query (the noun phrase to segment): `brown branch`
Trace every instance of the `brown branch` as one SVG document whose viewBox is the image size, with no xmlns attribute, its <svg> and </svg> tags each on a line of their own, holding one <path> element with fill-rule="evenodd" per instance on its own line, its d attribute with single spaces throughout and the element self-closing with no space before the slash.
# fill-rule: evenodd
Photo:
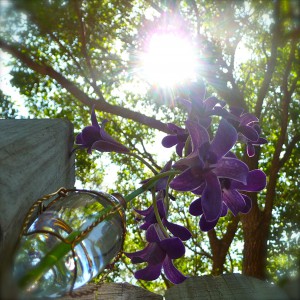
<svg viewBox="0 0 300 300">
<path fill-rule="evenodd" d="M 37 17 L 34 13 L 32 10 L 28 16 L 32 22 L 36 24 L 39 29 L 41 34 L 45 34 L 49 36 L 54 42 L 58 44 L 58 45 L 63 51 L 74 63 L 77 67 L 80 73 L 84 79 L 86 83 L 91 85 L 91 83 L 87 75 L 80 64 L 72 53 L 59 39 L 54 33 L 48 30 L 47 26 L 45 26 L 45 23 L 39 21 Z"/>
<path fill-rule="evenodd" d="M 187 243 L 185 245 L 186 249 L 187 248 L 191 251 L 195 253 L 195 254 L 200 256 L 204 256 L 212 260 L 213 258 L 211 254 L 207 252 L 199 246 L 200 250 L 200 251 L 195 250 L 194 248 Z M 193 240 L 193 244 L 196 245 L 194 242 Z"/>
<path fill-rule="evenodd" d="M 271 50 L 271 54 L 267 62 L 267 67 L 262 84 L 258 92 L 258 93 L 255 110 L 255 115 L 259 118 L 260 118 L 262 109 L 263 102 L 269 89 L 270 83 L 275 69 L 277 56 L 277 52 L 279 43 L 280 31 L 281 25 L 279 19 L 280 0 L 275 2 L 274 11 L 274 17 L 275 23 L 273 26 L 272 35 Z"/>
<path fill-rule="evenodd" d="M 92 80 L 91 85 L 93 87 L 94 91 L 98 96 L 98 97 L 103 98 L 103 95 L 100 90 L 98 86 L 97 86 L 95 73 L 93 67 L 91 63 L 90 57 L 87 50 L 87 49 L 86 28 L 83 19 L 80 7 L 80 4 L 78 0 L 76 0 L 75 2 L 74 0 L 74 5 L 77 16 L 79 20 L 79 36 L 81 40 L 81 50 L 82 54 L 86 61 L 87 66 Z"/>
<path fill-rule="evenodd" d="M 208 235 L 212 251 L 213 257 L 213 273 L 216 274 L 222 273 L 222 270 L 226 269 L 225 268 L 224 263 L 225 265 L 226 256 L 228 252 L 230 246 L 232 242 L 238 228 L 238 224 L 240 219 L 238 215 L 237 217 L 233 217 L 232 216 L 231 221 L 227 227 L 226 232 L 220 240 L 216 235 L 216 231 L 213 229 L 208 232 Z"/>
<path fill-rule="evenodd" d="M 289 144 L 287 145 L 286 150 L 283 157 L 280 159 L 279 164 L 279 168 L 280 170 L 289 159 L 291 155 L 294 148 L 295 148 L 296 144 L 300 142 L 300 134 L 298 134 L 294 136 Z"/>
<path fill-rule="evenodd" d="M 295 57 L 296 43 L 294 42 L 291 47 L 290 54 L 287 62 L 282 81 L 282 88 L 283 96 L 281 102 L 281 114 L 280 131 L 278 139 L 275 148 L 271 165 L 272 166 L 270 171 L 269 180 L 267 187 L 266 201 L 264 213 L 265 214 L 266 222 L 270 222 L 272 215 L 273 204 L 275 199 L 277 179 L 281 164 L 280 159 L 280 155 L 286 138 L 287 128 L 289 120 L 289 116 L 288 112 L 290 101 L 291 101 L 292 91 L 288 89 L 288 80 L 289 76 Z"/>
<path fill-rule="evenodd" d="M 204 75 L 209 84 L 214 87 L 220 97 L 224 99 L 229 105 L 235 106 L 239 106 L 245 109 L 247 109 L 244 97 L 241 91 L 235 81 L 232 71 L 230 75 L 230 68 L 224 60 L 222 56 L 222 52 L 217 48 L 216 42 L 209 41 L 205 36 L 200 34 L 199 36 L 199 40 L 202 44 L 204 40 L 207 44 L 204 50 L 204 54 L 207 58 L 207 66 L 202 70 L 207 73 Z M 229 73 L 222 72 L 220 69 L 221 66 L 227 69 Z M 217 62 L 209 62 L 211 57 L 215 57 L 217 60 Z M 228 80 L 231 84 L 233 88 L 229 88 L 227 85 Z"/>
<path fill-rule="evenodd" d="M 163 132 L 170 133 L 169 128 L 168 130 L 167 125 L 160 121 L 142 114 L 120 106 L 110 104 L 106 102 L 103 96 L 98 99 L 92 99 L 72 82 L 61 74 L 54 70 L 52 67 L 45 64 L 38 63 L 25 54 L 26 50 L 19 50 L 16 45 L 8 44 L 0 38 L 0 48 L 12 55 L 26 65 L 26 66 L 40 74 L 46 76 L 46 75 L 53 79 L 58 83 L 64 88 L 79 101 L 85 105 L 91 107 L 95 104 L 95 109 L 101 111 L 120 116 L 124 118 L 129 119 L 142 124 L 151 128 L 159 130 Z"/>
<path fill-rule="evenodd" d="M 140 154 L 142 154 L 148 158 L 149 160 L 157 170 L 161 170 L 163 168 L 159 166 L 153 158 L 153 156 L 147 151 L 145 146 L 144 143 L 143 139 L 141 137 L 137 137 L 137 140 L 139 140 L 142 146 L 143 150 L 143 152 L 139 151 Z"/>
</svg>

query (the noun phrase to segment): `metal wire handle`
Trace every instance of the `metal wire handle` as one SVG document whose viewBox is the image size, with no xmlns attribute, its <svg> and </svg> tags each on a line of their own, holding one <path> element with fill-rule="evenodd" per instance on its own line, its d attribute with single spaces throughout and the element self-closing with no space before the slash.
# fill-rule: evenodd
<svg viewBox="0 0 300 300">
<path fill-rule="evenodd" d="M 112 263 L 107 265 L 105 268 L 107 270 L 112 270 L 116 262 L 121 258 L 123 251 L 124 244 L 126 233 L 126 226 L 124 210 L 126 206 L 126 202 L 120 194 L 115 194 L 114 198 L 118 200 L 120 204 L 115 204 L 111 199 L 107 198 L 105 199 L 111 204 L 112 208 L 108 213 L 101 216 L 77 236 L 73 241 L 69 241 L 62 237 L 58 234 L 54 232 L 46 230 L 38 230 L 32 231 L 28 234 L 28 225 L 34 213 L 38 209 L 38 214 L 40 214 L 62 198 L 66 197 L 71 192 L 84 192 L 96 195 L 97 196 L 103 197 L 104 195 L 98 192 L 86 190 L 78 189 L 67 189 L 62 187 L 53 193 L 45 195 L 37 200 L 31 207 L 28 212 L 24 220 L 19 238 L 19 241 L 23 236 L 27 236 L 33 234 L 43 233 L 50 234 L 61 240 L 63 242 L 71 245 L 72 256 L 74 263 L 75 267 L 74 274 L 74 278 L 72 282 L 70 290 L 67 294 L 68 294 L 72 297 L 79 297 L 85 295 L 91 294 L 98 289 L 97 285 L 92 287 L 87 290 L 75 292 L 73 291 L 74 287 L 77 277 L 77 267 L 75 249 L 76 244 L 91 232 L 96 226 L 109 217 L 117 213 L 119 213 L 122 221 L 123 231 L 121 248 L 117 255 L 114 259 Z M 57 195 L 58 195 L 55 199 L 50 202 L 47 206 L 43 207 L 43 202 L 44 202 L 52 198 Z M 100 280 L 100 284 L 102 283 L 109 273 L 108 271 Z"/>
</svg>

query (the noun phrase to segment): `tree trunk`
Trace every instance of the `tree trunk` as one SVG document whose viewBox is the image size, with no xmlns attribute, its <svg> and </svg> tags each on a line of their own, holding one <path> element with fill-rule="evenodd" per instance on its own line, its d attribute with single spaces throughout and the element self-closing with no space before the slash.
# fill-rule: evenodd
<svg viewBox="0 0 300 300">
<path fill-rule="evenodd" d="M 223 274 L 224 270 L 224 265 L 226 261 L 226 257 L 228 253 L 229 249 L 238 227 L 239 219 L 238 217 L 233 217 L 227 228 L 226 232 L 221 239 L 218 238 L 214 229 L 210 230 L 208 233 L 208 235 L 212 252 L 212 258 L 213 262 L 212 271 L 212 275 L 219 275 Z"/>
<path fill-rule="evenodd" d="M 242 217 L 242 222 L 244 234 L 243 264 L 243 268 L 242 271 L 244 275 L 255 277 L 261 279 L 266 279 L 266 270 L 267 248 L 267 244 L 269 233 L 269 224 L 265 220 L 264 215 L 261 211 L 257 210 Z"/>
</svg>

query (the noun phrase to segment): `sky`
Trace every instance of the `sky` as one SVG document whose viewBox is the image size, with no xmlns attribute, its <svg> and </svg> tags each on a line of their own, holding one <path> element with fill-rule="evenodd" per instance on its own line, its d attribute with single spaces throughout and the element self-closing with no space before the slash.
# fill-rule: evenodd
<svg viewBox="0 0 300 300">
<path fill-rule="evenodd" d="M 11 78 L 13 77 L 9 74 L 11 70 L 11 66 L 8 65 L 11 60 L 12 59 L 10 55 L 0 50 L 0 89 L 5 95 L 10 96 L 13 102 L 15 102 L 17 110 L 18 110 L 18 117 L 20 118 L 21 116 L 27 118 L 28 116 L 29 115 L 24 103 L 24 97 L 19 93 L 18 89 L 12 86 L 10 82 Z"/>
</svg>

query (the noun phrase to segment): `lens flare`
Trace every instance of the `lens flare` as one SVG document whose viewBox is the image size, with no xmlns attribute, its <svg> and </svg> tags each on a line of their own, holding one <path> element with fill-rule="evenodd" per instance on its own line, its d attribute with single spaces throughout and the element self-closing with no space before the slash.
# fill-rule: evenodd
<svg viewBox="0 0 300 300">
<path fill-rule="evenodd" d="M 186 80 L 191 80 L 195 78 L 196 70 L 196 55 L 191 43 L 183 37 L 172 33 L 161 33 L 159 34 L 153 34 L 146 50 L 141 56 L 142 72 L 143 76 L 149 83 L 164 87 L 171 87 Z"/>
</svg>

